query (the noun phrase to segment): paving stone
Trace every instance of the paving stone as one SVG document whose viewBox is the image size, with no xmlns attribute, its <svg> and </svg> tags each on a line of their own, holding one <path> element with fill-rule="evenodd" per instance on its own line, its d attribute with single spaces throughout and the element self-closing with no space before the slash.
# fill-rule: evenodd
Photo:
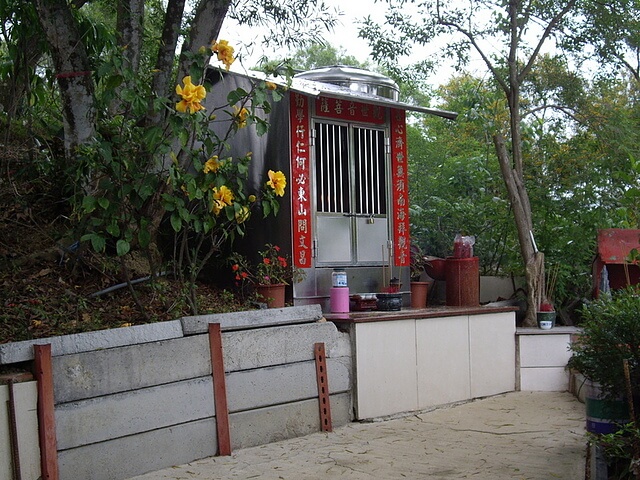
<svg viewBox="0 0 640 480">
<path fill-rule="evenodd" d="M 289 480 L 335 478 L 354 480 L 395 479 L 421 479 L 454 480 L 470 478 L 484 480 L 580 480 L 584 478 L 586 446 L 585 425 L 585 406 L 568 392 L 512 392 L 462 404 L 440 408 L 406 417 L 368 423 L 351 423 L 330 433 L 316 433 L 302 437 L 236 451 L 229 457 L 213 457 L 135 477 L 136 480 L 240 479 L 257 478 L 264 480 Z"/>
</svg>

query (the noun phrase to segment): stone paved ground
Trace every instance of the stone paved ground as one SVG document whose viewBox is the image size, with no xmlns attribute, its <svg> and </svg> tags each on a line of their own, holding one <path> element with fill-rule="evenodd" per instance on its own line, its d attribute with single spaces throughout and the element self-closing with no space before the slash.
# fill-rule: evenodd
<svg viewBox="0 0 640 480">
<path fill-rule="evenodd" d="M 584 480 L 586 446 L 584 405 L 567 392 L 514 392 L 505 394 L 396 419 L 370 423 L 353 423 L 329 433 L 317 433 L 303 437 L 236 451 L 230 457 L 213 457 L 139 476 L 135 480 L 222 479 L 298 480 L 305 479 L 422 479 L 445 480 L 461 479 L 492 480 Z"/>
</svg>

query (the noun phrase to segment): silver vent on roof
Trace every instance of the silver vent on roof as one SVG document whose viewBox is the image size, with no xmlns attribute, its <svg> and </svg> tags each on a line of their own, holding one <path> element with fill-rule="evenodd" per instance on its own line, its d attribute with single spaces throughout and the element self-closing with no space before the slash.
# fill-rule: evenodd
<svg viewBox="0 0 640 480">
<path fill-rule="evenodd" d="M 347 88 L 352 91 L 385 98 L 398 102 L 399 96 L 399 87 L 394 81 L 383 75 L 359 68 L 346 66 L 332 66 L 328 67 L 323 67 L 300 73 L 294 76 L 297 78 L 332 84 Z"/>
</svg>

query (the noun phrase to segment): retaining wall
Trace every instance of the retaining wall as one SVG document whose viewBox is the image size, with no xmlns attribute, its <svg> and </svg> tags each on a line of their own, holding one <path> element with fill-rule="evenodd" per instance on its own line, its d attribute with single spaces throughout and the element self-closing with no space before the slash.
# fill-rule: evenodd
<svg viewBox="0 0 640 480">
<path fill-rule="evenodd" d="M 0 345 L 0 365 L 32 360 L 33 343 L 51 343 L 58 461 L 61 480 L 120 479 L 217 454 L 216 426 L 208 323 L 219 323 L 221 328 L 232 450 L 308 434 L 321 430 L 313 344 L 325 343 L 331 413 L 334 427 L 344 425 L 352 420 L 351 389 L 351 356 L 348 334 L 338 332 L 333 323 L 324 321 L 319 306 L 308 306 L 184 318 L 178 321 L 19 343 Z"/>
</svg>

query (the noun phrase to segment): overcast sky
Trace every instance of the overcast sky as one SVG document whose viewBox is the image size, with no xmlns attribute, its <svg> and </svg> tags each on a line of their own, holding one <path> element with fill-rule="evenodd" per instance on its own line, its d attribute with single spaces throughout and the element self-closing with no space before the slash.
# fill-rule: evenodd
<svg viewBox="0 0 640 480">
<path fill-rule="evenodd" d="M 362 62 L 368 60 L 369 50 L 365 41 L 358 38 L 358 27 L 355 22 L 362 19 L 366 15 L 370 15 L 376 20 L 383 21 L 386 4 L 380 1 L 368 0 L 353 0 L 349 1 L 339 0 L 325 0 L 325 4 L 331 7 L 340 9 L 343 13 L 338 19 L 336 27 L 333 32 L 326 34 L 326 38 L 329 43 L 337 48 L 341 48 Z M 260 35 L 256 30 L 245 27 L 239 27 L 230 21 L 225 21 L 219 38 L 228 40 L 243 56 L 244 67 L 250 67 L 256 64 L 262 53 L 259 41 Z M 242 49 L 241 45 L 249 44 L 253 39 L 256 45 L 252 50 Z M 267 55 L 271 57 L 281 57 L 285 55 Z"/>
</svg>

